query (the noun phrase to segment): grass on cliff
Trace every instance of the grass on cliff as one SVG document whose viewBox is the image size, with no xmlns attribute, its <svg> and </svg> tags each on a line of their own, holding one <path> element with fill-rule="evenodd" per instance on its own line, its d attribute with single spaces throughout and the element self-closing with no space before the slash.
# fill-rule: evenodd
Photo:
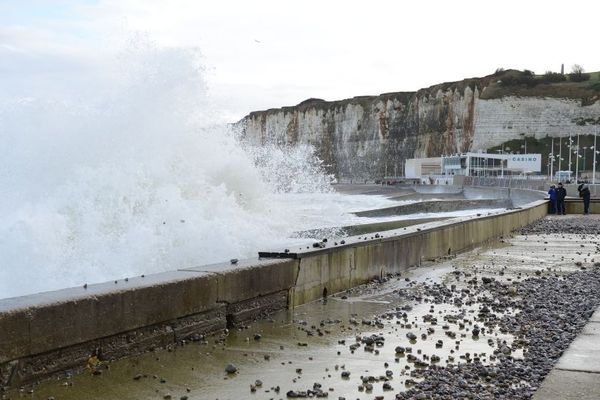
<svg viewBox="0 0 600 400">
<path fill-rule="evenodd" d="M 341 100 L 331 101 L 315 98 L 308 99 L 295 106 L 289 106 L 278 108 L 273 108 L 263 111 L 251 112 L 249 116 L 255 116 L 264 113 L 306 111 L 310 109 L 329 110 L 344 107 L 350 104 L 359 105 L 368 110 L 379 100 L 398 100 L 407 105 L 414 97 L 435 96 L 438 91 L 446 92 L 452 90 L 463 93 L 468 86 L 472 91 L 478 88 L 480 99 L 495 99 L 507 96 L 531 97 L 568 98 L 582 101 L 583 106 L 590 105 L 600 99 L 600 71 L 589 73 L 591 79 L 581 82 L 575 82 L 569 81 L 549 83 L 545 81 L 544 75 L 532 75 L 527 84 L 518 82 L 526 72 L 517 70 L 500 70 L 495 73 L 484 77 L 468 78 L 461 81 L 445 82 L 421 89 L 416 92 L 392 92 L 369 96 L 358 96 Z M 518 83 L 507 84 L 502 80 L 507 77 L 517 81 Z"/>
<path fill-rule="evenodd" d="M 533 75 L 531 79 L 526 83 L 518 83 L 506 84 L 506 80 L 518 78 L 523 76 L 523 72 L 514 70 L 509 70 L 495 75 L 495 79 L 490 79 L 489 84 L 481 94 L 481 99 L 491 99 L 509 96 L 529 97 L 533 96 L 538 97 L 564 98 L 581 99 L 583 105 L 589 105 L 600 99 L 600 72 L 590 72 L 590 79 L 582 82 L 574 82 L 567 80 L 563 82 L 555 82 L 549 83 L 545 81 L 543 75 Z"/>
</svg>

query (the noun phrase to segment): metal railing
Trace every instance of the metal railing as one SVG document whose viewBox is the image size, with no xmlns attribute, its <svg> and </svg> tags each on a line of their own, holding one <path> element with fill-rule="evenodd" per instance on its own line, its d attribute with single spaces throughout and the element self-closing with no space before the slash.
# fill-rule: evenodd
<svg viewBox="0 0 600 400">
<path fill-rule="evenodd" d="M 463 185 L 470 186 L 487 186 L 498 187 L 513 188 L 537 190 L 546 190 L 549 186 L 549 182 L 547 181 L 547 177 L 543 176 L 539 177 L 540 176 L 498 177 L 480 177 L 466 176 L 463 181 Z"/>
</svg>

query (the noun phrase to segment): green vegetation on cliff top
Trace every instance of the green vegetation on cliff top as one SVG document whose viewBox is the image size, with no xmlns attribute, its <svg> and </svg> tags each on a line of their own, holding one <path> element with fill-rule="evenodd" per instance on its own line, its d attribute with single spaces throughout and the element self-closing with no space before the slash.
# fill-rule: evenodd
<svg viewBox="0 0 600 400">
<path fill-rule="evenodd" d="M 583 74 L 583 80 L 579 81 L 575 80 L 571 74 L 547 73 L 543 75 L 536 75 L 529 71 L 524 71 L 510 70 L 504 71 L 500 70 L 494 74 L 487 77 L 489 83 L 481 93 L 479 98 L 486 99 L 500 98 L 508 96 L 531 97 L 545 97 L 577 99 L 582 101 L 583 105 L 589 105 L 600 99 L 600 72 L 595 72 L 587 74 Z"/>
<path fill-rule="evenodd" d="M 540 97 L 563 98 L 581 100 L 583 105 L 589 105 L 600 100 L 600 72 L 584 73 L 584 81 L 574 81 L 570 74 L 548 73 L 541 75 L 537 75 L 530 71 L 508 70 L 499 69 L 493 74 L 478 78 L 470 78 L 454 82 L 447 82 L 439 84 L 413 92 L 393 92 L 369 96 L 357 96 L 352 98 L 334 101 L 326 101 L 322 99 L 310 98 L 294 106 L 275 108 L 264 111 L 257 111 L 250 113 L 250 116 L 264 112 L 289 111 L 304 111 L 315 108 L 328 109 L 342 107 L 351 104 L 367 106 L 378 100 L 397 100 L 406 104 L 415 97 L 435 96 L 438 92 L 457 91 L 462 94 L 468 86 L 472 90 L 478 89 L 480 99 L 495 99 L 509 96 L 526 97 Z"/>
</svg>

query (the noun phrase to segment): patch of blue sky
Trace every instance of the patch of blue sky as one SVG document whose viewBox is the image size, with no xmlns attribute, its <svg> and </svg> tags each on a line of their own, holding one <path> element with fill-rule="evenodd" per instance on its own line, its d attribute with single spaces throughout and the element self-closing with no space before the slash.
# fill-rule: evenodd
<svg viewBox="0 0 600 400">
<path fill-rule="evenodd" d="M 77 23 L 85 19 L 81 12 L 82 7 L 94 6 L 99 4 L 99 0 L 7 0 L 9 1 L 0 0 L 0 26 L 12 26 L 38 28 L 44 28 L 59 34 L 65 34 L 83 39 L 93 37 L 93 33 L 88 31 L 85 26 Z"/>
<path fill-rule="evenodd" d="M 79 12 L 81 7 L 95 6 L 100 4 L 100 0 L 2 0 L 0 3 L 0 23 L 5 24 L 28 25 L 34 23 L 38 23 L 51 22 L 65 20 L 74 20 L 80 18 Z"/>
</svg>

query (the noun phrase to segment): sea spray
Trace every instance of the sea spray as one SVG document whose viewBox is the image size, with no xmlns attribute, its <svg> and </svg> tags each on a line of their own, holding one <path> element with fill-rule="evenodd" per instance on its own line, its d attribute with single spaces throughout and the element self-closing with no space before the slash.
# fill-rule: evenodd
<svg viewBox="0 0 600 400">
<path fill-rule="evenodd" d="M 243 142 L 243 147 L 251 156 L 264 182 L 273 192 L 282 193 L 290 192 L 295 193 L 327 193 L 332 191 L 331 184 L 335 182 L 335 178 L 332 174 L 328 174 L 321 160 L 316 156 L 314 147 L 306 144 L 286 145 L 280 145 L 272 143 L 267 143 L 261 146 L 250 146 Z"/>
<path fill-rule="evenodd" d="M 85 79 L 64 79 L 62 90 L 0 99 L 0 219 L 0 298 L 8 297 L 168 270 L 252 256 L 262 247 L 282 245 L 302 221 L 302 216 L 294 213 L 289 202 L 282 201 L 281 192 L 327 191 L 329 180 L 308 148 L 258 149 L 251 151 L 240 146 L 227 127 L 215 125 L 198 52 L 188 49 L 159 48 L 141 40 L 135 42 L 111 61 L 98 66 L 98 71 L 87 72 Z"/>
</svg>

